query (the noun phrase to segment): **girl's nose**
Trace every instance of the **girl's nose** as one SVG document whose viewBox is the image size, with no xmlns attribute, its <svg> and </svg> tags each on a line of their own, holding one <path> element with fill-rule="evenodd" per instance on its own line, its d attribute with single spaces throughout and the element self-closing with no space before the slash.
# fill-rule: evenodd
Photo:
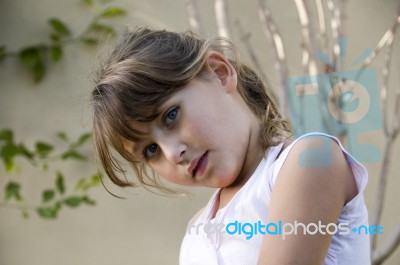
<svg viewBox="0 0 400 265">
<path fill-rule="evenodd" d="M 180 164 L 184 162 L 184 157 L 186 152 L 187 146 L 184 144 L 178 141 L 171 140 L 163 144 L 159 144 L 165 156 L 171 163 L 176 164 Z"/>
</svg>

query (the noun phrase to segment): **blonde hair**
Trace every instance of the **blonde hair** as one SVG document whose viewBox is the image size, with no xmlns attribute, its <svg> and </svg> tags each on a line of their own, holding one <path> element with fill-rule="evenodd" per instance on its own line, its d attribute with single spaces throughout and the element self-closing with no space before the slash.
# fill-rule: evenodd
<svg viewBox="0 0 400 265">
<path fill-rule="evenodd" d="M 92 92 L 93 112 L 93 127 L 95 151 L 100 164 L 112 182 L 120 187 L 137 186 L 126 178 L 126 172 L 114 150 L 127 161 L 134 171 L 139 182 L 146 188 L 155 188 L 167 192 L 171 190 L 160 183 L 158 176 L 146 168 L 145 164 L 124 149 L 123 140 L 137 142 L 146 134 L 134 127 L 139 122 L 148 122 L 154 120 L 159 114 L 158 106 L 162 105 L 168 98 L 202 73 L 206 58 L 206 54 L 211 51 L 219 52 L 227 57 L 236 70 L 238 77 L 238 90 L 249 107 L 261 121 L 260 139 L 264 148 L 277 145 L 285 138 L 290 130 L 289 124 L 282 118 L 275 104 L 267 94 L 265 86 L 257 73 L 249 67 L 239 62 L 233 44 L 226 39 L 218 38 L 203 40 L 191 32 L 177 33 L 164 30 L 151 30 L 144 27 L 133 31 L 125 30 L 121 36 L 109 58 L 100 70 Z"/>
</svg>

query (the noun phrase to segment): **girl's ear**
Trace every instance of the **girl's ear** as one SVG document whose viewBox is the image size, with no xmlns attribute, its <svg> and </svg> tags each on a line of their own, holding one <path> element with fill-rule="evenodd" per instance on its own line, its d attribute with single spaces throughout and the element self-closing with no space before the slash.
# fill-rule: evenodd
<svg viewBox="0 0 400 265">
<path fill-rule="evenodd" d="M 232 92 L 237 90 L 237 72 L 233 66 L 225 56 L 220 53 L 216 52 L 209 52 L 207 56 L 206 62 L 212 73 L 217 76 L 220 81 L 222 86 L 226 89 L 227 92 Z"/>
</svg>

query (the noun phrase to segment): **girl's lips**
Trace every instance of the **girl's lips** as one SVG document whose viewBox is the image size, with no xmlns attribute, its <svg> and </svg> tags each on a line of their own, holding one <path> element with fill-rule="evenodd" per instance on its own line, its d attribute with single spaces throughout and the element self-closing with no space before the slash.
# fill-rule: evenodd
<svg viewBox="0 0 400 265">
<path fill-rule="evenodd" d="M 197 176 L 202 176 L 204 173 L 207 167 L 208 159 L 208 151 L 207 151 L 198 159 L 197 159 L 191 163 L 190 171 L 193 178 Z"/>
</svg>

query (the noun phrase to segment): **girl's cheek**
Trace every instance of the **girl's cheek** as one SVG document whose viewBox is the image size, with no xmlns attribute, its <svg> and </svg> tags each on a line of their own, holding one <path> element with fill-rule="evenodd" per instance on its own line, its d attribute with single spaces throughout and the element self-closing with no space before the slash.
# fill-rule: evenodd
<svg viewBox="0 0 400 265">
<path fill-rule="evenodd" d="M 200 138 L 204 137 L 207 131 L 213 130 L 211 129 L 213 128 L 209 126 L 209 122 L 202 116 L 196 116 L 186 122 L 185 123 L 183 129 L 183 135 L 186 137 L 191 138 L 194 140 L 200 140 Z"/>
<path fill-rule="evenodd" d="M 171 164 L 166 161 L 159 161 L 161 162 L 153 166 L 153 170 L 161 177 L 165 179 L 170 180 L 172 175 L 173 176 L 176 175 L 176 171 L 175 173 L 171 165 Z"/>
</svg>

